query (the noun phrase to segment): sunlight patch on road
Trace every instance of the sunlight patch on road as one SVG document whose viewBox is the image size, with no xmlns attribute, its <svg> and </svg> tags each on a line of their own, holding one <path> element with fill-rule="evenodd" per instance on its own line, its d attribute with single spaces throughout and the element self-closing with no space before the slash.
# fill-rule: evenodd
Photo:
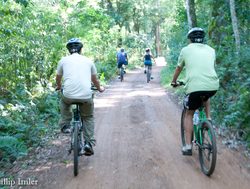
<svg viewBox="0 0 250 189">
<path fill-rule="evenodd" d="M 165 95 L 165 92 L 163 91 L 157 91 L 159 90 L 155 91 L 149 90 L 150 91 L 143 90 L 139 90 L 141 91 L 135 91 L 131 92 L 126 95 L 128 97 L 144 96 L 149 96 L 156 97 Z"/>
<path fill-rule="evenodd" d="M 95 108 L 107 108 L 115 106 L 114 104 L 118 102 L 118 100 L 107 98 L 99 98 L 101 99 L 97 99 L 93 100 L 95 101 Z"/>
<path fill-rule="evenodd" d="M 164 57 L 157 57 L 156 60 L 156 66 L 166 66 L 167 63 L 166 62 Z"/>
</svg>

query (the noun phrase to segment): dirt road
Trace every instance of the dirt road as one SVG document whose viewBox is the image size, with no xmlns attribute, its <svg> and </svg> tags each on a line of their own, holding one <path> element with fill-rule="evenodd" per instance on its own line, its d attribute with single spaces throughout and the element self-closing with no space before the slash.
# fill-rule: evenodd
<svg viewBox="0 0 250 189">
<path fill-rule="evenodd" d="M 38 185 L 29 188 L 56 189 L 169 189 L 178 189 L 182 188 L 187 189 L 248 189 L 250 185 L 250 171 L 244 168 L 249 161 L 245 159 L 239 154 L 226 148 L 218 141 L 218 155 L 216 168 L 214 173 L 210 178 L 206 176 L 201 172 L 198 159 L 198 151 L 195 149 L 192 157 L 184 157 L 181 153 L 180 135 L 179 128 L 181 109 L 171 100 L 170 95 L 159 85 L 160 77 L 159 73 L 162 67 L 158 66 L 153 68 L 153 72 L 154 79 L 151 83 L 147 84 L 143 70 L 135 70 L 130 72 L 125 75 L 125 81 L 122 83 L 118 80 L 113 81 L 104 93 L 99 95 L 95 100 L 96 132 L 97 145 L 95 148 L 95 155 L 91 157 L 81 157 L 79 175 L 74 177 L 73 172 L 71 156 L 67 156 L 67 149 L 68 141 L 67 137 L 63 136 L 53 142 L 49 157 L 45 162 L 41 162 L 39 166 L 34 166 L 32 170 L 27 170 L 22 173 L 22 177 L 28 178 L 33 176 L 38 182 Z"/>
</svg>

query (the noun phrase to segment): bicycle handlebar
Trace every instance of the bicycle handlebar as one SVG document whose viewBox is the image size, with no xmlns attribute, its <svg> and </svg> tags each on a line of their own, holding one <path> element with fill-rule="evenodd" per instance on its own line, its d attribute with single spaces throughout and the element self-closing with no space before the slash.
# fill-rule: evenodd
<svg viewBox="0 0 250 189">
<path fill-rule="evenodd" d="M 173 81 L 171 84 L 171 86 L 175 88 L 176 87 L 181 86 L 186 84 L 182 81 L 178 81 L 174 83 Z"/>
</svg>

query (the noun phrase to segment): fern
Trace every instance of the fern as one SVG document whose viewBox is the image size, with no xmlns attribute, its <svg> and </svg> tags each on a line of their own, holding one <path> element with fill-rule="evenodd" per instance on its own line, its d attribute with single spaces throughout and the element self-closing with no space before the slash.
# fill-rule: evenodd
<svg viewBox="0 0 250 189">
<path fill-rule="evenodd" d="M 2 162 L 11 163 L 15 161 L 17 159 L 23 156 L 27 155 L 27 149 L 23 142 L 18 141 L 18 139 L 14 137 L 10 136 L 0 136 L 0 161 Z"/>
</svg>

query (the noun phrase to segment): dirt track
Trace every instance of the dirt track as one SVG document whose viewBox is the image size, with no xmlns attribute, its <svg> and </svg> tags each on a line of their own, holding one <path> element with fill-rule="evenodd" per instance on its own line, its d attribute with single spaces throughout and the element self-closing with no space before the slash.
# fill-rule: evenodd
<svg viewBox="0 0 250 189">
<path fill-rule="evenodd" d="M 50 153 L 50 157 L 43 163 L 41 162 L 39 166 L 23 172 L 22 176 L 26 178 L 34 176 L 38 181 L 38 185 L 31 188 L 38 188 L 45 189 L 49 188 L 58 189 L 168 189 L 178 189 L 182 188 L 187 189 L 247 189 L 250 185 L 250 172 L 244 167 L 247 162 L 240 154 L 227 149 L 218 142 L 218 155 L 216 168 L 214 174 L 210 178 L 204 175 L 200 170 L 198 158 L 198 151 L 195 149 L 192 157 L 185 157 L 181 155 L 181 150 L 179 126 L 181 110 L 171 99 L 169 94 L 159 85 L 159 73 L 162 67 L 154 67 L 153 72 L 154 80 L 148 84 L 142 70 L 131 71 L 125 75 L 125 80 L 122 84 L 119 80 L 113 81 L 104 93 L 99 95 L 95 100 L 96 132 L 97 145 L 95 148 L 95 155 L 91 157 L 81 157 L 79 175 L 74 178 L 71 157 L 67 155 L 67 149 L 62 146 L 68 144 L 67 137 L 61 135 L 58 140 L 54 141 Z"/>
</svg>

